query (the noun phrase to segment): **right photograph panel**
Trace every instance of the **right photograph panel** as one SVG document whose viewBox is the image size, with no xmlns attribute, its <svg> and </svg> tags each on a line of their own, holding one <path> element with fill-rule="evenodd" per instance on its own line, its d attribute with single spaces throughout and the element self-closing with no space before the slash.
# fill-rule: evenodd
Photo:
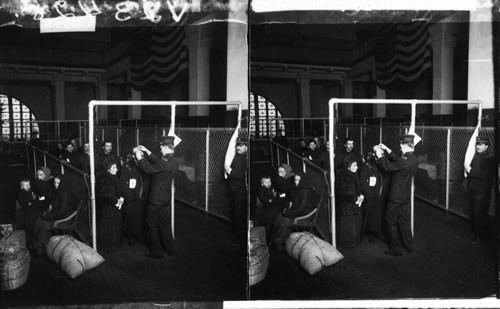
<svg viewBox="0 0 500 309">
<path fill-rule="evenodd" d="M 490 7 L 471 10 L 437 11 L 422 10 L 374 11 L 284 11 L 264 10 L 254 2 L 249 17 L 250 74 L 249 97 L 250 184 L 249 294 L 251 300 L 330 300 L 365 299 L 473 298 L 496 297 L 498 277 L 496 270 L 497 257 L 495 200 L 498 189 L 498 168 L 495 151 L 495 105 L 493 24 L 495 18 Z"/>
</svg>

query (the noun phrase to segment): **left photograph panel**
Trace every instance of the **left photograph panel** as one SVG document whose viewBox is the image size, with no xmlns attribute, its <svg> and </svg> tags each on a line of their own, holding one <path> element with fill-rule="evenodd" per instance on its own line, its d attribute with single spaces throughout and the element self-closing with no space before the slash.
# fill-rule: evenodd
<svg viewBox="0 0 500 309">
<path fill-rule="evenodd" d="M 8 306 L 116 304 L 181 306 L 213 307 L 224 300 L 247 300 L 248 160 L 248 89 L 247 0 L 215 1 L 171 0 L 115 1 L 1 1 L 0 10 L 0 108 L 2 132 L 0 146 L 0 298 Z"/>
</svg>

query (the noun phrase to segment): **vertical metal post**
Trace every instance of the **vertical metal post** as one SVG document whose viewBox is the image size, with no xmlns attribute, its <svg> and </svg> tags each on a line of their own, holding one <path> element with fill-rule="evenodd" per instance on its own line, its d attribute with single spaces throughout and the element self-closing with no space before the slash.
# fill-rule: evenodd
<svg viewBox="0 0 500 309">
<path fill-rule="evenodd" d="M 172 236 L 175 240 L 175 184 L 174 186 L 175 179 L 172 180 L 171 190 L 172 194 L 171 195 L 171 222 Z M 175 126 L 175 122 L 176 106 L 174 103 L 171 107 L 171 128 L 173 134 L 174 132 Z"/>
<path fill-rule="evenodd" d="M 290 163 L 290 156 L 288 150 L 286 153 L 287 164 L 289 165 Z"/>
<path fill-rule="evenodd" d="M 104 127 L 101 132 L 102 132 L 101 137 L 101 141 L 104 142 L 105 140 L 105 136 Z"/>
<path fill-rule="evenodd" d="M 91 219 L 92 241 L 93 249 L 97 250 L 96 224 L 96 218 L 95 183 L 95 146 L 94 123 L 94 102 L 90 102 L 88 107 L 89 123 L 89 139 L 90 157 L 90 184 L 91 194 L 90 198 L 91 208 Z"/>
<path fill-rule="evenodd" d="M 120 157 L 120 146 L 119 141 L 120 141 L 119 137 L 119 133 L 120 127 L 117 127 L 116 130 L 116 149 L 118 157 Z"/>
<path fill-rule="evenodd" d="M 44 165 L 46 168 L 47 164 L 46 152 L 43 152 L 44 161 Z"/>
<path fill-rule="evenodd" d="M 336 235 L 335 206 L 335 185 L 334 162 L 334 158 L 335 146 L 336 144 L 334 138 L 334 100 L 329 100 L 329 129 L 330 149 L 329 153 L 330 171 L 330 194 L 331 214 L 330 221 L 331 225 L 331 229 L 332 245 L 336 248 Z"/>
<path fill-rule="evenodd" d="M 449 207 L 450 187 L 450 166 L 451 142 L 451 130 L 449 127 L 447 130 L 447 140 L 446 161 L 446 190 L 445 203 L 446 211 L 449 211 Z"/>
<path fill-rule="evenodd" d="M 56 132 L 57 136 L 57 139 L 60 140 L 61 138 L 60 125 L 60 121 L 57 121 L 57 125 L 56 130 L 57 128 L 57 134 Z"/>
<path fill-rule="evenodd" d="M 382 127 L 382 118 L 380 118 L 379 127 L 379 143 L 382 143 L 383 134 Z"/>
<path fill-rule="evenodd" d="M 35 176 L 36 179 L 36 172 L 37 166 L 36 153 L 34 148 L 32 148 L 33 158 L 33 168 Z"/>
<path fill-rule="evenodd" d="M 272 167 L 276 166 L 274 164 L 274 159 L 273 146 L 270 138 L 269 141 L 270 151 L 271 161 L 271 165 Z"/>
<path fill-rule="evenodd" d="M 206 130 L 206 145 L 205 166 L 205 212 L 208 213 L 209 201 L 209 178 L 210 150 L 210 130 Z"/>
<path fill-rule="evenodd" d="M 29 171 L 30 169 L 30 165 L 29 150 L 27 144 L 25 145 L 26 153 L 27 167 Z"/>
<path fill-rule="evenodd" d="M 305 159 L 302 159 L 302 162 L 303 172 L 306 173 L 306 166 Z"/>
<path fill-rule="evenodd" d="M 60 164 L 61 170 L 61 174 L 64 175 L 64 166 L 62 162 Z"/>
<path fill-rule="evenodd" d="M 135 128 L 136 134 L 136 145 L 140 145 L 139 136 L 139 131 L 138 127 Z"/>
<path fill-rule="evenodd" d="M 279 166 L 281 164 L 280 151 L 280 147 L 278 146 L 276 146 L 277 152 L 277 165 Z"/>
<path fill-rule="evenodd" d="M 361 126 L 360 129 L 360 148 L 361 156 L 363 156 L 364 152 L 363 134 L 364 127 L 365 126 Z"/>
</svg>

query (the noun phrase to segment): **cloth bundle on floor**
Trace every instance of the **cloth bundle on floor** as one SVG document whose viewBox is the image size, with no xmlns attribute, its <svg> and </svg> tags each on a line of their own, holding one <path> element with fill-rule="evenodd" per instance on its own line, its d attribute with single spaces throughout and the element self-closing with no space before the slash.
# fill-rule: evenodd
<svg viewBox="0 0 500 309">
<path fill-rule="evenodd" d="M 24 230 L 14 230 L 14 231 L 10 233 L 4 237 L 0 240 L 0 254 L 10 254 L 15 253 L 22 249 L 26 249 L 26 239 Z"/>
<path fill-rule="evenodd" d="M 266 235 L 264 227 L 253 227 L 250 232 L 249 255 L 249 285 L 252 286 L 258 283 L 264 279 L 267 273 L 269 262 L 269 250 L 266 244 Z"/>
<path fill-rule="evenodd" d="M 335 264 L 343 259 L 343 255 L 338 251 L 332 245 L 308 232 L 300 232 L 298 233 L 292 233 L 287 240 L 286 245 L 286 251 L 291 257 L 300 262 L 301 265 L 304 270 L 311 275 L 318 273 L 323 267 L 327 267 Z"/>
<path fill-rule="evenodd" d="M 104 258 L 92 248 L 70 236 L 66 235 L 56 236 L 51 237 L 48 243 L 46 252 L 50 260 L 58 264 L 61 268 L 70 278 L 74 279 L 86 271 L 95 268 L 104 262 Z"/>
<path fill-rule="evenodd" d="M 26 248 L 21 248 L 14 253 L 4 254 L 0 254 L 0 290 L 12 290 L 20 287 L 25 284 L 27 280 L 30 268 L 30 257 L 29 252 Z"/>
</svg>

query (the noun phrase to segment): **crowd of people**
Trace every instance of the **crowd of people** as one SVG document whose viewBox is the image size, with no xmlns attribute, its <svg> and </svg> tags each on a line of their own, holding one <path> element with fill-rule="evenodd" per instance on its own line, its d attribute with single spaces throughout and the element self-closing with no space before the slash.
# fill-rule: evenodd
<svg viewBox="0 0 500 309">
<path fill-rule="evenodd" d="M 418 161 L 415 155 L 414 135 L 403 135 L 399 141 L 400 151 L 393 151 L 384 144 L 377 144 L 363 156 L 356 152 L 354 139 L 346 138 L 342 147 L 337 148 L 334 155 L 336 228 L 337 244 L 341 247 L 354 247 L 360 245 L 364 236 L 370 243 L 377 239 L 387 243 L 389 249 L 384 253 L 391 256 L 401 256 L 405 252 L 411 253 L 415 251 L 411 229 L 411 193 L 412 179 L 418 170 Z M 308 178 L 313 176 L 299 171 L 294 173 L 289 165 L 283 164 L 278 167 L 278 177 L 273 179 L 268 175 L 262 177 L 256 200 L 255 224 L 265 226 L 272 247 L 278 250 L 282 250 L 289 234 L 294 230 L 293 225 L 294 218 L 306 215 L 317 206 L 319 193 L 314 186 L 308 185 Z M 490 202 L 490 192 L 495 181 L 494 172 L 494 157 L 486 155 L 490 140 L 480 136 L 477 140 L 476 153 L 468 172 L 468 189 L 472 207 L 472 224 L 475 237 L 483 240 L 486 236 L 487 218 Z M 299 147 L 294 150 L 298 155 L 329 172 L 329 142 L 322 143 L 320 138 L 316 137 L 307 142 L 302 140 Z"/>
<path fill-rule="evenodd" d="M 161 156 L 157 156 L 143 146 L 139 146 L 123 157 L 118 157 L 113 150 L 113 144 L 105 140 L 95 154 L 97 239 L 100 250 L 111 251 L 121 246 L 125 242 L 132 246 L 138 241 L 147 243 L 150 252 L 145 256 L 156 259 L 162 258 L 164 251 L 172 255 L 175 251 L 171 228 L 171 185 L 179 166 L 174 157 L 174 138 L 170 136 L 162 137 L 160 145 Z M 82 201 L 86 201 L 89 196 L 81 194 L 81 189 L 75 182 L 76 174 L 71 172 L 53 176 L 50 167 L 42 166 L 37 171 L 36 179 L 21 179 L 17 196 L 16 223 L 18 229 L 25 229 L 28 247 L 37 255 L 43 255 L 50 236 L 55 233 L 59 221 L 74 215 Z M 88 174 L 90 173 L 90 148 L 87 142 L 80 147 L 78 139 L 71 139 L 64 143 L 59 143 L 56 151 L 51 154 L 61 161 L 73 166 L 77 169 Z M 29 144 L 42 150 L 46 149 L 44 143 L 39 141 L 36 134 Z"/>
</svg>

